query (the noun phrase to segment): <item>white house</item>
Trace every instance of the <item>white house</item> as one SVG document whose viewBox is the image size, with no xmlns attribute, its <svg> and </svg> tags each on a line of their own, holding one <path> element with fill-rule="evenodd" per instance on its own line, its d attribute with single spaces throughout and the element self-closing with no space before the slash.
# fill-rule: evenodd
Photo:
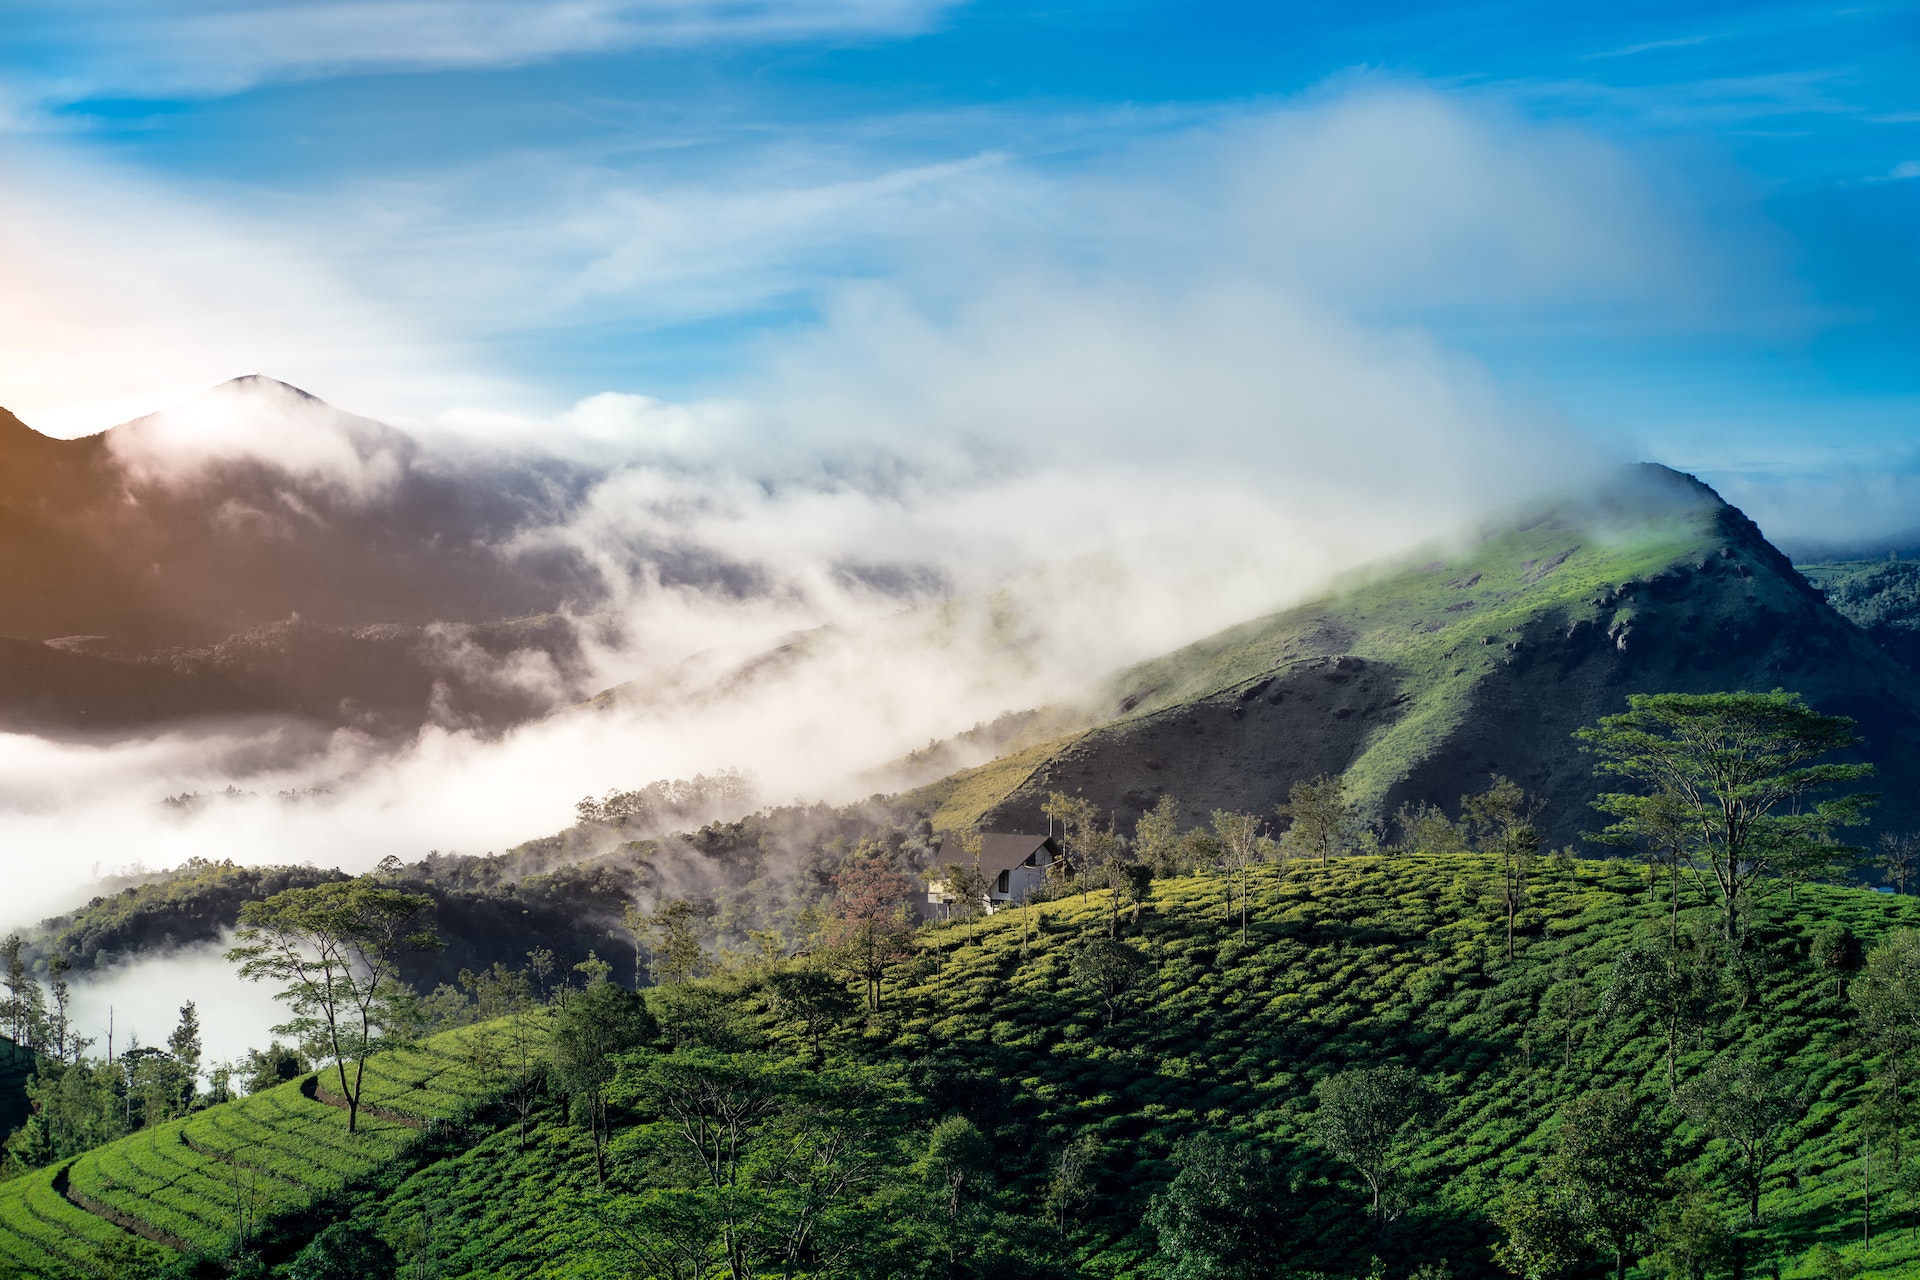
<svg viewBox="0 0 1920 1280">
<path fill-rule="evenodd" d="M 1023 902 L 1046 882 L 1047 868 L 1061 852 L 1051 836 L 988 832 L 982 836 L 978 865 L 988 885 L 984 903 L 988 912 Z M 936 869 L 971 861 L 957 835 L 945 835 L 934 861 Z M 949 907 L 955 900 L 950 886 L 944 878 L 929 879 L 927 901 L 931 907 Z"/>
</svg>

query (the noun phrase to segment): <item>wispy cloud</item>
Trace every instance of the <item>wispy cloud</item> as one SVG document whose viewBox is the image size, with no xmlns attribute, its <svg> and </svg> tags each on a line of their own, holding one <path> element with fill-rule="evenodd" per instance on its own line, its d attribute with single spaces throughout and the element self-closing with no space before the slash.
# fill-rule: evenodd
<svg viewBox="0 0 1920 1280">
<path fill-rule="evenodd" d="M 770 42 L 826 37 L 893 37 L 922 31 L 958 0 L 309 0 L 293 3 L 162 0 L 158 4 L 100 0 L 52 3 L 30 1 L 12 8 L 22 36 L 57 51 L 58 72 L 33 78 L 39 95 L 57 101 L 103 96 L 227 93 L 278 80 L 372 71 L 456 69 L 515 65 L 564 55 L 654 46 Z"/>
<path fill-rule="evenodd" d="M 678 401 L 609 391 L 560 412 L 530 412 L 488 397 L 444 396 L 471 408 L 422 417 L 424 449 L 551 450 L 595 462 L 607 476 L 565 520 L 524 537 L 573 546 L 599 568 L 624 638 L 591 654 L 599 683 L 637 680 L 652 696 L 607 713 L 565 715 L 496 741 L 434 727 L 398 755 L 347 734 L 249 754 L 250 729 L 204 745 L 178 738 L 65 748 L 35 757 L 38 784 L 1 804 L 0 835 L 13 850 L 76 849 L 113 866 L 133 847 L 156 863 L 203 851 L 361 863 L 432 847 L 493 848 L 558 827 L 579 795 L 733 765 L 753 770 L 769 797 L 855 795 L 862 769 L 1004 711 L 1082 694 L 1109 671 L 1303 595 L 1339 569 L 1440 534 L 1482 510 L 1574 476 L 1606 455 L 1549 408 L 1512 400 L 1483 366 L 1419 325 L 1422 311 L 1544 318 L 1583 308 L 1669 310 L 1700 289 L 1701 230 L 1661 215 L 1624 154 L 1565 130 L 1539 129 L 1418 91 L 1375 87 L 1213 126 L 1055 176 L 1002 157 L 849 174 L 843 163 L 788 163 L 765 181 L 649 189 L 599 171 L 533 215 L 442 237 L 427 213 L 384 244 L 325 260 L 284 225 L 266 242 L 287 261 L 331 264 L 327 296 L 354 302 L 285 329 L 282 342 L 366 315 L 470 351 L 529 295 L 544 327 L 575 316 L 700 314 L 811 286 L 820 316 L 765 341 L 760 361 L 716 395 Z M 172 790 L 218 790 L 230 779 L 257 793 L 321 784 L 332 803 L 293 812 L 266 800 L 213 807 L 184 827 L 155 827 L 153 801 Z M 775 636 L 833 626 L 726 698 L 706 696 L 707 655 L 756 652 Z M 87 345 L 83 316 L 62 333 L 20 324 L 21 366 Z M 382 389 L 341 364 L 316 391 L 375 408 Z M 275 447 L 218 423 L 182 438 L 199 448 Z M 362 272 L 376 251 L 417 254 L 416 274 Z M 279 314 L 298 319 L 305 275 L 286 271 Z M 309 470 L 358 459 L 308 449 Z"/>
</svg>

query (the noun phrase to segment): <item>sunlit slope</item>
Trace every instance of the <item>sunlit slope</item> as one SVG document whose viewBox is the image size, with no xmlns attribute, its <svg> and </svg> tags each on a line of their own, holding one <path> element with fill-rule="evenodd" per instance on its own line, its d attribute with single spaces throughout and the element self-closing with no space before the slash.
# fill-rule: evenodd
<svg viewBox="0 0 1920 1280">
<path fill-rule="evenodd" d="M 933 1126 L 958 1113 L 992 1138 L 991 1165 L 971 1194 L 1028 1221 L 1047 1267 L 1004 1273 L 1130 1277 L 1167 1275 L 1144 1211 L 1172 1175 L 1177 1142 L 1200 1130 L 1234 1130 L 1272 1157 L 1287 1195 L 1262 1224 L 1298 1275 L 1367 1276 L 1375 1250 L 1359 1178 L 1315 1144 L 1316 1086 L 1348 1067 L 1405 1064 L 1432 1084 L 1441 1105 L 1413 1160 L 1413 1197 L 1382 1253 L 1394 1278 L 1442 1261 L 1462 1280 L 1499 1275 L 1489 1255 L 1502 1188 L 1530 1183 L 1553 1141 L 1559 1108 L 1587 1091 L 1630 1085 L 1669 1140 L 1671 1165 L 1707 1181 L 1723 1214 L 1727 1149 L 1667 1104 L 1664 1040 L 1656 1018 L 1602 1010 L 1614 963 L 1628 947 L 1665 939 L 1667 905 L 1633 864 L 1573 861 L 1539 869 L 1509 962 L 1490 858 L 1416 855 L 1254 870 L 1248 930 L 1222 922 L 1221 880 L 1203 875 L 1158 881 L 1138 922 L 1122 911 L 1119 932 L 1146 964 L 1110 1024 L 1101 1000 L 1074 981 L 1073 958 L 1088 938 L 1107 935 L 1110 904 L 1102 891 L 922 933 L 919 956 L 888 976 L 882 1014 L 849 1017 L 825 1037 L 826 1068 L 903 1078 L 912 1092 L 887 1119 L 900 1125 L 898 1158 L 878 1178 L 902 1189 L 860 1227 L 876 1239 L 906 1230 L 924 1183 L 913 1163 Z M 1817 885 L 1767 901 L 1699 1026 L 1679 1046 L 1682 1085 L 1720 1056 L 1751 1054 L 1790 1076 L 1805 1100 L 1767 1169 L 1751 1274 L 1807 1275 L 1806 1250 L 1821 1240 L 1850 1249 L 1869 1277 L 1913 1273 L 1920 1255 L 1909 1199 L 1885 1202 L 1871 1255 L 1858 1248 L 1858 1142 L 1871 1065 L 1832 973 L 1808 961 L 1814 932 L 1844 922 L 1871 948 L 1896 928 L 1920 926 L 1920 900 Z M 634 1261 L 596 1212 L 592 1145 L 550 1098 L 525 1139 L 510 1126 L 354 1205 L 354 1219 L 394 1241 L 428 1223 L 426 1267 L 470 1280 L 629 1275 Z M 761 985 L 739 977 L 695 985 L 734 1015 L 714 1022 L 728 1047 L 815 1067 L 803 1029 L 782 1019 Z M 637 1127 L 660 1118 L 640 1104 L 615 1109 L 609 1181 L 631 1191 L 684 1184 Z M 1042 1222 L 1060 1151 L 1081 1138 L 1093 1139 L 1088 1194 L 1069 1223 Z"/>
<path fill-rule="evenodd" d="M 1624 707 L 1627 692 L 1790 687 L 1823 708 L 1859 717 L 1882 766 L 1911 777 L 1920 712 L 1912 677 L 1831 609 L 1743 515 L 1691 478 L 1650 466 L 1625 473 L 1602 492 L 1487 531 L 1468 547 L 1352 578 L 1326 598 L 1253 621 L 1116 675 L 1109 688 L 1116 717 L 1015 770 L 991 766 L 957 787 L 936 823 L 1028 827 L 1049 790 L 1083 794 L 1128 820 L 1166 793 L 1178 797 L 1191 820 L 1219 806 L 1270 813 L 1294 781 L 1343 772 L 1360 803 L 1378 820 L 1409 799 L 1451 805 L 1499 771 L 1548 798 L 1547 831 L 1556 844 L 1577 839 L 1592 791 L 1590 762 L 1570 740 L 1574 729 Z M 1900 824 L 1919 816 L 1905 796 L 1889 798 L 1885 820 Z"/>
<path fill-rule="evenodd" d="M 1077 943 L 1107 930 L 1107 895 L 1093 892 L 1045 908 L 1046 924 L 1031 938 L 1018 911 L 945 931 L 946 963 L 893 994 L 899 1031 L 879 1056 L 939 1060 L 944 1076 L 1008 1082 L 989 1113 L 1001 1124 L 1015 1119 L 1058 1145 L 1079 1132 L 1097 1135 L 1105 1152 L 1096 1222 L 1078 1246 L 1091 1274 L 1137 1274 L 1153 1242 L 1133 1225 L 1166 1177 L 1174 1141 L 1199 1127 L 1228 1126 L 1267 1141 L 1296 1192 L 1275 1231 L 1301 1270 L 1361 1276 L 1370 1266 L 1366 1202 L 1354 1176 L 1313 1144 L 1313 1087 L 1344 1068 L 1403 1062 L 1438 1088 L 1443 1107 L 1413 1164 L 1422 1193 L 1391 1244 L 1396 1274 L 1445 1257 L 1456 1275 L 1498 1274 L 1485 1252 L 1498 1234 L 1488 1215 L 1504 1184 L 1529 1180 L 1551 1143 L 1557 1109 L 1583 1092 L 1627 1084 L 1647 1098 L 1671 1133 L 1673 1161 L 1713 1183 L 1727 1152 L 1665 1103 L 1664 1042 L 1651 1020 L 1599 1013 L 1614 962 L 1628 946 L 1666 936 L 1665 900 L 1648 896 L 1644 870 L 1629 863 L 1575 860 L 1540 873 L 1523 916 L 1516 960 L 1506 961 L 1493 861 L 1472 855 L 1410 856 L 1256 871 L 1249 931 L 1222 924 L 1220 879 L 1190 876 L 1157 884 L 1143 922 L 1122 932 L 1151 962 L 1151 976 L 1110 1030 L 1097 1000 L 1075 988 L 1069 967 Z M 1752 1054 L 1792 1076 L 1807 1102 L 1765 1175 L 1763 1257 L 1780 1256 L 1791 1275 L 1813 1243 L 1858 1240 L 1858 1126 L 1871 1065 L 1832 977 L 1806 958 L 1814 931 L 1845 923 L 1870 947 L 1896 929 L 1920 926 L 1920 899 L 1821 886 L 1770 896 L 1702 1027 L 1682 1042 L 1682 1083 L 1721 1055 Z M 1860 1259 L 1869 1275 L 1920 1273 L 1920 1234 L 1904 1200 Z M 1041 1196 L 1049 1168 L 1039 1159 L 1016 1198 Z M 1585 1000 L 1555 1002 L 1576 987 Z"/>
<path fill-rule="evenodd" d="M 348 1134 L 346 1112 L 333 1100 L 326 1071 L 150 1129 L 0 1186 L 0 1276 L 59 1277 L 95 1275 L 105 1256 L 132 1249 L 156 1269 L 183 1253 L 223 1254 L 239 1243 L 343 1190 L 407 1153 L 434 1124 L 461 1116 L 485 1099 L 487 1087 L 471 1068 L 468 1028 L 370 1058 L 358 1130 Z"/>
</svg>

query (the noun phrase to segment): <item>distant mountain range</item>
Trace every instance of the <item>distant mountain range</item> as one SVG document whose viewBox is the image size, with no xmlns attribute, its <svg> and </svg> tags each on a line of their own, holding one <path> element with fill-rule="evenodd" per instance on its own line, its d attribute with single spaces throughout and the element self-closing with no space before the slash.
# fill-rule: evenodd
<svg viewBox="0 0 1920 1280">
<path fill-rule="evenodd" d="M 594 477 L 581 469 L 553 461 L 446 465 L 398 430 L 346 413 L 272 379 L 243 377 L 184 406 L 77 440 L 49 439 L 0 409 L 0 723 L 46 730 L 123 728 L 199 715 L 277 712 L 380 731 L 417 727 L 437 699 L 441 712 L 501 724 L 550 710 L 552 692 L 503 685 L 486 670 L 486 656 L 526 647 L 550 655 L 561 678 L 577 673 L 578 637 L 554 611 L 564 604 L 590 605 L 602 588 L 581 558 L 565 551 L 507 551 L 517 533 L 561 521 Z"/>
<path fill-rule="evenodd" d="M 1791 689 L 1821 709 L 1857 718 L 1886 793 L 1875 826 L 1914 830 L 1920 822 L 1912 781 L 1920 768 L 1920 685 L 1914 673 L 1834 607 L 1743 514 L 1692 477 L 1647 465 L 1621 474 L 1589 499 L 1558 502 L 1484 530 L 1464 549 L 1353 576 L 1324 598 L 1253 621 L 1113 676 L 1099 723 L 934 783 L 921 794 L 939 828 L 978 822 L 992 829 L 1045 829 L 1040 807 L 1050 791 L 1084 795 L 1128 825 L 1163 795 L 1176 796 L 1191 823 L 1218 807 L 1272 814 L 1293 783 L 1324 773 L 1343 774 L 1368 815 L 1383 823 L 1404 803 L 1433 802 L 1455 812 L 1460 796 L 1502 773 L 1549 801 L 1544 823 L 1552 844 L 1574 843 L 1593 824 L 1591 765 L 1572 732 L 1624 707 L 1629 692 Z"/>
</svg>

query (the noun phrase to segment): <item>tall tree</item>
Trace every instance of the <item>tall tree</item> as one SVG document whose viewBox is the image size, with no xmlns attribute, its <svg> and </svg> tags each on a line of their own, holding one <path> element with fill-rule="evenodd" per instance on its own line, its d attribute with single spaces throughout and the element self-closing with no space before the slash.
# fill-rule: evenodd
<svg viewBox="0 0 1920 1280">
<path fill-rule="evenodd" d="M 0 1021 L 6 1026 L 8 1036 L 16 1045 L 34 1052 L 44 1052 L 47 1029 L 44 992 L 31 975 L 24 951 L 24 941 L 17 932 L 0 941 L 0 960 L 4 960 L 6 997 L 0 1004 Z"/>
<path fill-rule="evenodd" d="M 1696 1031 L 1709 1024 L 1720 1003 L 1724 979 L 1720 951 L 1710 936 L 1685 936 L 1676 943 L 1669 940 L 1649 940 L 1628 949 L 1614 963 L 1611 982 L 1602 1001 L 1602 1015 L 1615 1024 L 1643 1016 L 1657 1025 L 1664 1039 L 1667 1082 L 1670 1097 L 1677 1090 L 1677 1057 L 1680 1046 Z"/>
<path fill-rule="evenodd" d="M 967 942 L 972 942 L 974 922 L 987 910 L 991 881 L 980 866 L 982 840 L 978 835 L 973 835 L 970 848 L 963 836 L 962 846 L 966 856 L 961 860 L 946 864 L 937 871 L 937 882 L 951 901 L 945 905 L 949 919 L 958 918 L 967 924 Z"/>
<path fill-rule="evenodd" d="M 1600 795 L 1594 805 L 1614 819 L 1602 838 L 1620 839 L 1646 835 L 1655 819 L 1648 806 L 1658 797 L 1684 808 L 1691 864 L 1704 868 L 1708 886 L 1719 898 L 1724 938 L 1737 941 L 1741 910 L 1758 882 L 1820 845 L 1831 847 L 1832 830 L 1861 822 L 1873 797 L 1862 793 L 1824 794 L 1872 774 L 1871 764 L 1816 761 L 1860 744 L 1851 719 L 1814 712 L 1795 694 L 1777 690 L 1766 694 L 1746 693 L 1629 695 L 1629 712 L 1611 716 L 1575 734 L 1596 757 L 1596 773 L 1633 783 L 1639 791 Z"/>
<path fill-rule="evenodd" d="M 1678 921 L 1679 882 L 1682 869 L 1691 865 L 1693 814 L 1684 800 L 1676 794 L 1657 792 L 1650 796 L 1634 798 L 1632 822 L 1617 823 L 1598 833 L 1589 833 L 1590 837 L 1600 843 L 1636 848 L 1641 851 L 1647 866 L 1649 901 L 1653 900 L 1658 872 L 1665 871 L 1669 892 L 1669 936 L 1677 942 L 1679 932 Z M 1603 796 L 1601 805 L 1611 803 Z"/>
<path fill-rule="evenodd" d="M 1179 803 L 1172 795 L 1162 795 L 1153 808 L 1143 813 L 1136 823 L 1133 844 L 1135 857 L 1163 878 L 1184 874 L 1187 869 L 1179 828 Z"/>
<path fill-rule="evenodd" d="M 1202 1130 L 1178 1141 L 1172 1154 L 1176 1176 L 1152 1198 L 1145 1222 L 1154 1231 L 1168 1280 L 1254 1280 L 1279 1274 L 1286 1259 L 1274 1224 L 1281 1219 L 1286 1197 L 1286 1180 L 1259 1146 L 1221 1132 Z"/>
<path fill-rule="evenodd" d="M 1851 986 L 1862 1041 L 1879 1060 L 1879 1071 L 1899 1089 L 1913 1077 L 1916 1054 L 1920 1049 L 1920 930 L 1898 929 L 1868 953 L 1862 973 Z"/>
<path fill-rule="evenodd" d="M 797 1024 L 810 1049 L 816 1065 L 824 1063 L 823 1041 L 855 1008 L 854 1001 L 844 984 L 832 974 L 819 967 L 795 964 L 774 971 L 767 979 L 767 987 L 775 1014 L 784 1021 Z"/>
<path fill-rule="evenodd" d="M 1887 832 L 1880 835 L 1877 842 L 1879 851 L 1875 859 L 1876 864 L 1900 895 L 1908 894 L 1908 885 L 1920 872 L 1920 837 L 1910 833 Z"/>
<path fill-rule="evenodd" d="M 1383 1246 L 1386 1230 L 1404 1207 L 1397 1193 L 1405 1161 L 1432 1112 L 1433 1095 L 1422 1077 L 1404 1066 L 1388 1066 L 1344 1071 L 1325 1080 L 1318 1089 L 1319 1101 L 1313 1124 L 1316 1141 L 1331 1154 L 1359 1172 L 1370 1192 L 1375 1247 Z"/>
<path fill-rule="evenodd" d="M 1748 1227 L 1758 1227 L 1765 1172 L 1799 1107 L 1799 1093 L 1795 1080 L 1754 1057 L 1720 1059 L 1678 1093 L 1678 1102 L 1683 1113 L 1733 1150 L 1734 1179 L 1746 1207 Z"/>
<path fill-rule="evenodd" d="M 202 1047 L 200 1024 L 195 1003 L 189 999 L 179 1010 L 179 1019 L 175 1029 L 168 1037 L 168 1049 L 178 1073 L 180 1094 L 175 1109 L 176 1115 L 191 1107 L 201 1071 Z"/>
<path fill-rule="evenodd" d="M 1076 879 L 1083 869 L 1083 845 L 1098 826 L 1098 811 L 1091 801 L 1053 791 L 1042 805 L 1042 813 L 1048 820 L 1050 836 L 1054 836 L 1062 851 L 1061 857 L 1053 865 L 1064 879 Z"/>
<path fill-rule="evenodd" d="M 1084 940 L 1075 948 L 1069 966 L 1069 978 L 1076 987 L 1102 1001 L 1105 1008 L 1107 1025 L 1111 1027 L 1126 996 L 1139 982 L 1147 967 L 1146 957 L 1136 948 L 1114 938 L 1094 936 Z"/>
<path fill-rule="evenodd" d="M 1616 1280 L 1624 1280 L 1627 1265 L 1637 1257 L 1663 1198 L 1667 1161 L 1660 1133 L 1645 1112 L 1642 1102 L 1623 1086 L 1578 1097 L 1561 1109 L 1553 1150 L 1546 1163 L 1545 1178 L 1564 1190 L 1574 1220 L 1599 1252 L 1613 1257 Z"/>
<path fill-rule="evenodd" d="M 1834 977 L 1836 998 L 1845 1000 L 1848 976 L 1863 966 L 1864 950 L 1859 938 L 1845 924 L 1833 923 L 1816 930 L 1809 944 L 1809 958 L 1815 968 Z"/>
<path fill-rule="evenodd" d="M 1403 803 L 1396 812 L 1394 820 L 1399 832 L 1399 846 L 1403 851 L 1436 854 L 1462 853 L 1468 848 L 1467 835 L 1461 825 L 1449 819 L 1442 809 L 1428 802 Z"/>
<path fill-rule="evenodd" d="M 677 1145 L 701 1173 L 712 1235 L 721 1247 L 722 1259 L 732 1280 L 752 1280 L 753 1224 L 761 1207 L 754 1198 L 743 1194 L 756 1137 L 782 1110 L 785 1092 L 779 1071 L 760 1058 L 697 1049 L 650 1057 L 621 1084 L 622 1097 L 661 1117 Z"/>
<path fill-rule="evenodd" d="M 947 1274 L 958 1275 L 960 1254 L 976 1234 L 974 1220 L 983 1217 L 984 1199 L 993 1186 L 993 1153 L 991 1144 L 972 1122 L 958 1114 L 939 1122 L 928 1136 L 927 1147 L 914 1166 L 928 1195 L 931 1223 L 945 1255 Z"/>
<path fill-rule="evenodd" d="M 1299 856 L 1317 860 L 1322 867 L 1327 866 L 1330 858 L 1344 853 L 1351 842 L 1355 812 L 1347 797 L 1343 779 L 1338 775 L 1324 774 L 1310 781 L 1295 782 L 1290 788 L 1288 801 L 1275 811 L 1291 821 L 1284 839 Z"/>
<path fill-rule="evenodd" d="M 1553 1183 L 1536 1182 L 1508 1185 L 1491 1217 L 1505 1235 L 1492 1249 L 1494 1263 L 1523 1280 L 1557 1280 L 1583 1266 L 1590 1256 L 1565 1189 Z"/>
<path fill-rule="evenodd" d="M 1513 959 L 1516 918 L 1525 902 L 1541 838 L 1535 823 L 1543 803 L 1528 798 L 1520 786 L 1497 774 L 1486 791 L 1462 797 L 1462 811 L 1477 851 L 1496 857 L 1501 870 L 1507 958 Z"/>
<path fill-rule="evenodd" d="M 906 904 L 912 886 L 893 868 L 883 849 L 866 844 L 854 851 L 835 878 L 836 893 L 830 907 L 825 933 L 826 951 L 845 972 L 865 984 L 869 1010 L 880 1009 L 882 982 L 888 968 L 910 956 L 911 925 Z"/>
<path fill-rule="evenodd" d="M 235 937 L 239 944 L 225 953 L 244 979 L 282 983 L 276 997 L 288 1005 L 294 1017 L 277 1031 L 296 1033 L 317 1047 L 336 1064 L 341 1096 L 347 1105 L 349 1133 L 356 1129 L 366 1057 L 393 1016 L 396 998 L 404 991 L 396 975 L 400 957 L 410 952 L 438 949 L 441 941 L 421 920 L 434 904 L 429 896 L 411 894 L 362 878 L 286 890 L 267 899 L 243 904 Z"/>
<path fill-rule="evenodd" d="M 605 1143 L 609 1133 L 606 1091 L 617 1074 L 616 1056 L 643 1046 L 656 1033 L 656 1025 L 639 994 L 599 976 L 567 1002 L 555 1017 L 551 1040 L 553 1074 L 560 1087 L 567 1093 L 573 1112 L 586 1118 L 594 1149 L 597 1177 L 602 1185 L 605 1181 Z"/>
<path fill-rule="evenodd" d="M 1225 920 L 1230 925 L 1232 921 L 1236 881 L 1239 889 L 1241 937 L 1246 937 L 1248 917 L 1248 893 L 1251 868 L 1259 858 L 1261 851 L 1259 820 L 1254 814 L 1217 810 L 1212 813 L 1215 857 L 1225 880 Z"/>
<path fill-rule="evenodd" d="M 699 923 L 703 915 L 695 903 L 682 899 L 672 899 L 659 904 L 652 913 L 643 913 L 631 906 L 626 907 L 626 926 L 639 942 L 645 939 L 651 953 L 650 975 L 656 985 L 665 986 L 683 983 L 701 975 L 707 969 L 707 960 L 701 944 Z"/>
</svg>

